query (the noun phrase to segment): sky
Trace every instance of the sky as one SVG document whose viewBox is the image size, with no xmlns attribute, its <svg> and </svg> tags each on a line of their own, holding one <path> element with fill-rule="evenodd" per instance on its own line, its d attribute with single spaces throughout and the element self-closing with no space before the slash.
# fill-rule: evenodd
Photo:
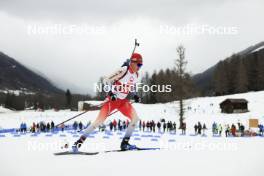
<svg viewBox="0 0 264 176">
<path fill-rule="evenodd" d="M 56 85 L 64 90 L 68 88 L 75 93 L 94 94 L 94 85 L 101 77 L 109 74 L 120 67 L 125 60 L 130 57 L 134 44 L 135 37 L 140 44 L 136 51 L 142 54 L 144 62 L 141 73 L 173 67 L 177 55 L 176 50 L 177 46 L 182 45 L 186 48 L 187 71 L 193 74 L 202 72 L 213 65 L 231 55 L 259 42 L 264 40 L 264 25 L 263 21 L 264 13 L 264 0 L 205 0 L 201 1 L 193 0 L 135 0 L 131 1 L 121 0 L 102 1 L 80 0 L 0 0 L 0 50 L 33 70 L 43 74 Z"/>
</svg>

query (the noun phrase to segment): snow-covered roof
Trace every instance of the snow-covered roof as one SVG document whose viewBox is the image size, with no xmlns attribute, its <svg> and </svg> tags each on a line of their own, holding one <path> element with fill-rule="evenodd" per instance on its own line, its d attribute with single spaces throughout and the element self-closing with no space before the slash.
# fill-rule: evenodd
<svg viewBox="0 0 264 176">
<path fill-rule="evenodd" d="M 100 105 L 100 104 L 104 102 L 102 101 L 98 101 L 95 100 L 91 101 L 85 101 L 83 102 L 91 105 Z"/>
<path fill-rule="evenodd" d="M 0 106 L 0 113 L 12 112 L 12 110 L 5 108 L 2 106 Z"/>
</svg>

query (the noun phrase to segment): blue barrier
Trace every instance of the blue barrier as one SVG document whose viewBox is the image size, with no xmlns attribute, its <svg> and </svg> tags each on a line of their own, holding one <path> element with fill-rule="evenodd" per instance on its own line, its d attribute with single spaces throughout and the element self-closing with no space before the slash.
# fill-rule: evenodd
<svg viewBox="0 0 264 176">
<path fill-rule="evenodd" d="M 4 129 L 0 130 L 0 133 L 9 133 L 16 132 L 18 130 L 14 128 L 11 129 Z"/>
<path fill-rule="evenodd" d="M 197 134 L 191 134 L 188 136 L 197 136 Z"/>
<path fill-rule="evenodd" d="M 148 137 L 148 135 L 141 135 L 141 137 Z"/>
<path fill-rule="evenodd" d="M 223 137 L 219 135 L 214 135 L 211 137 L 218 138 Z"/>
<path fill-rule="evenodd" d="M 95 136 L 88 135 L 87 138 L 95 138 Z"/>
<path fill-rule="evenodd" d="M 168 142 L 176 142 L 176 140 L 175 139 L 172 139 L 168 140 Z"/>
<path fill-rule="evenodd" d="M 141 135 L 141 137 L 153 137 L 153 135 Z"/>
<path fill-rule="evenodd" d="M 160 138 L 162 136 L 154 135 L 156 136 L 152 136 L 155 138 Z"/>
<path fill-rule="evenodd" d="M 39 135 L 35 134 L 33 134 L 29 136 L 33 137 L 37 137 Z"/>
<path fill-rule="evenodd" d="M 133 134 L 133 136 L 141 136 L 138 134 Z"/>
</svg>

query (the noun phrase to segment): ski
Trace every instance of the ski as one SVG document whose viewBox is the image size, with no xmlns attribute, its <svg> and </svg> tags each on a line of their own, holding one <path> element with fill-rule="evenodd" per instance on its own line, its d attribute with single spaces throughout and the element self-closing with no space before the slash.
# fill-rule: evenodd
<svg viewBox="0 0 264 176">
<path fill-rule="evenodd" d="M 152 150 L 160 150 L 160 148 L 135 148 L 137 149 L 129 150 L 124 150 L 118 149 L 112 150 L 108 150 L 100 152 L 84 152 L 78 151 L 79 152 L 68 151 L 55 153 L 53 154 L 57 156 L 60 155 L 96 155 L 100 153 L 105 153 L 120 152 L 130 152 L 137 151 Z"/>
<path fill-rule="evenodd" d="M 119 152 L 130 152 L 137 151 L 152 150 L 160 150 L 160 148 L 135 148 L 137 149 L 129 150 L 120 150 L 122 149 L 112 150 L 104 151 L 104 153 Z"/>
<path fill-rule="evenodd" d="M 58 152 L 53 154 L 57 156 L 62 155 L 95 155 L 100 153 L 98 152 L 82 152 L 80 151 L 76 152 L 70 151 L 67 151 L 63 152 Z"/>
</svg>

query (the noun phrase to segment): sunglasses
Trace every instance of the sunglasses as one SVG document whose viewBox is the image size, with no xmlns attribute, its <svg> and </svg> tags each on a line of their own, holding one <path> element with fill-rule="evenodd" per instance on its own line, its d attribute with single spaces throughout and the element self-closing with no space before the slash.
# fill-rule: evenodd
<svg viewBox="0 0 264 176">
<path fill-rule="evenodd" d="M 143 66 L 143 64 L 139 63 L 137 65 L 139 68 Z"/>
<path fill-rule="evenodd" d="M 143 66 L 143 64 L 141 63 L 134 62 L 132 63 L 137 63 L 137 67 L 139 67 L 139 68 Z"/>
</svg>

